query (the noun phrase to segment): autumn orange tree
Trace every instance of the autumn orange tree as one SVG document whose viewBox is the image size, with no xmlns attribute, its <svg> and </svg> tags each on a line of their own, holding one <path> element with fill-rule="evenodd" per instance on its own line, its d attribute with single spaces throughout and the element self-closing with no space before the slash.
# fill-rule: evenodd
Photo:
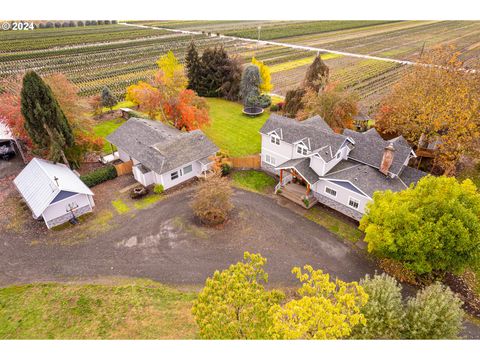
<svg viewBox="0 0 480 360">
<path fill-rule="evenodd" d="M 308 88 L 302 99 L 303 109 L 298 112 L 297 119 L 304 119 L 316 115 L 321 115 L 333 130 L 341 130 L 345 128 L 351 128 L 353 124 L 353 117 L 358 114 L 358 98 L 356 93 L 344 88 L 339 83 L 328 83 L 322 91 L 316 92 L 313 88 Z"/>
<path fill-rule="evenodd" d="M 460 58 L 461 54 L 451 47 L 440 47 L 432 49 L 417 61 L 425 65 L 414 65 L 401 80 L 393 88 L 390 94 L 385 97 L 382 102 L 376 117 L 376 127 L 383 133 L 395 135 L 400 134 L 413 144 L 418 145 L 422 141 L 428 142 L 437 141 L 439 145 L 435 164 L 443 168 L 446 174 L 454 176 L 458 164 L 464 156 L 478 157 L 480 150 L 479 142 L 480 132 L 480 73 L 476 72 L 466 71 L 464 64 Z"/>
<path fill-rule="evenodd" d="M 148 82 L 141 81 L 137 84 L 128 87 L 126 93 L 126 99 L 131 101 L 139 105 L 141 110 L 148 113 L 148 116 L 153 119 L 157 119 L 170 123 L 178 129 L 185 129 L 188 131 L 200 128 L 204 125 L 209 123 L 208 105 L 203 98 L 198 97 L 196 93 L 192 90 L 187 89 L 188 81 L 184 71 L 183 66 L 179 64 L 173 53 L 170 51 L 156 62 L 159 68 Z"/>
<path fill-rule="evenodd" d="M 65 149 L 66 156 L 70 163 L 77 168 L 86 154 L 99 151 L 103 145 L 103 139 L 93 134 L 93 130 L 94 122 L 90 115 L 91 109 L 88 99 L 80 97 L 78 87 L 74 84 L 62 73 L 55 73 L 43 77 L 44 81 L 51 89 L 54 96 L 61 108 L 72 130 L 75 140 L 75 144 Z M 4 91 L 0 96 L 0 117 L 9 127 L 15 136 L 26 144 L 27 148 L 34 150 L 35 147 L 26 130 L 24 125 L 25 121 L 21 111 L 20 103 L 23 73 L 3 80 L 2 87 Z"/>
</svg>

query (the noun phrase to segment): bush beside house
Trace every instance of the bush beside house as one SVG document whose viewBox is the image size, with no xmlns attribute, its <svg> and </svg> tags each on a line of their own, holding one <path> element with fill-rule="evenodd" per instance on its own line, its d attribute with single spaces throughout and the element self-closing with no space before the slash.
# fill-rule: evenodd
<svg viewBox="0 0 480 360">
<path fill-rule="evenodd" d="M 117 177 L 117 171 L 113 165 L 108 165 L 110 166 L 103 167 L 95 170 L 87 174 L 80 177 L 80 178 L 88 187 L 92 187 L 108 180 L 113 179 Z"/>
</svg>

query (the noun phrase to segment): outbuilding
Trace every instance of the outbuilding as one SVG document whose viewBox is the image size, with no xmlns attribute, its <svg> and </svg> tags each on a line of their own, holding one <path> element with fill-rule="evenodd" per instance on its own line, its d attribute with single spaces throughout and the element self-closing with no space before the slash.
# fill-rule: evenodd
<svg viewBox="0 0 480 360">
<path fill-rule="evenodd" d="M 48 228 L 50 228 L 64 223 L 79 216 L 92 211 L 94 207 L 93 193 L 81 180 L 73 171 L 63 164 L 57 163 L 55 164 L 49 161 L 37 158 L 34 158 L 20 173 L 13 181 L 21 195 L 32 212 L 33 218 L 38 219 L 43 218 Z"/>
</svg>

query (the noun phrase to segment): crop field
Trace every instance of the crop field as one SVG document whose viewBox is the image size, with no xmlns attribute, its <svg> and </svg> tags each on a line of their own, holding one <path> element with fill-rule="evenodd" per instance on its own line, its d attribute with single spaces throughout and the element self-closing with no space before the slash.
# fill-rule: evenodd
<svg viewBox="0 0 480 360">
<path fill-rule="evenodd" d="M 157 58 L 171 49 L 183 63 L 188 44 L 193 40 L 200 51 L 210 46 L 222 45 L 230 53 L 248 62 L 252 56 L 264 61 L 271 69 L 275 94 L 285 95 L 286 91 L 299 85 L 307 69 L 317 52 L 321 53 L 324 60 L 331 70 L 331 79 L 357 91 L 365 111 L 373 111 L 379 100 L 402 75 L 409 66 L 393 62 L 290 47 L 278 43 L 312 47 L 356 54 L 415 61 L 422 51 L 438 44 L 455 44 L 462 53 L 468 67 L 474 67 L 480 55 L 480 22 L 466 21 L 238 21 L 128 21 L 130 25 L 154 26 L 156 28 L 131 26 L 119 23 L 111 25 L 41 29 L 30 31 L 0 31 L 0 79 L 32 69 L 42 74 L 62 72 L 79 87 L 82 96 L 90 96 L 98 93 L 107 85 L 121 100 L 127 86 L 150 77 L 155 69 Z M 242 38 L 257 39 L 259 26 L 261 40 L 272 40 L 276 43 L 257 43 Z M 166 29 L 195 31 L 191 34 L 170 31 Z"/>
</svg>

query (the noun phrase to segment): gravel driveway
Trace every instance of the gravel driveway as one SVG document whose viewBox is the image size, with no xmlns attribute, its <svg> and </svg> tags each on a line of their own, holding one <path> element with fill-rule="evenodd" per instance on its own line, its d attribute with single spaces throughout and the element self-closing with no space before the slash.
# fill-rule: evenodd
<svg viewBox="0 0 480 360">
<path fill-rule="evenodd" d="M 366 274 L 374 272 L 374 265 L 355 249 L 352 245 L 344 243 L 322 227 L 279 205 L 269 197 L 235 189 L 234 201 L 235 209 L 231 220 L 221 228 L 211 229 L 196 224 L 189 205 L 193 191 L 189 190 L 169 197 L 150 208 L 132 214 L 118 215 L 115 220 L 119 225 L 108 231 L 78 244 L 68 245 L 41 243 L 31 244 L 19 239 L 2 239 L 0 247 L 0 285 L 6 285 L 11 283 L 86 278 L 101 276 L 120 276 L 145 277 L 169 284 L 201 285 L 217 269 L 223 269 L 242 259 L 243 251 L 258 252 L 268 259 L 267 268 L 272 285 L 296 285 L 296 280 L 291 273 L 291 267 L 309 264 L 347 281 L 358 280 Z"/>
</svg>

